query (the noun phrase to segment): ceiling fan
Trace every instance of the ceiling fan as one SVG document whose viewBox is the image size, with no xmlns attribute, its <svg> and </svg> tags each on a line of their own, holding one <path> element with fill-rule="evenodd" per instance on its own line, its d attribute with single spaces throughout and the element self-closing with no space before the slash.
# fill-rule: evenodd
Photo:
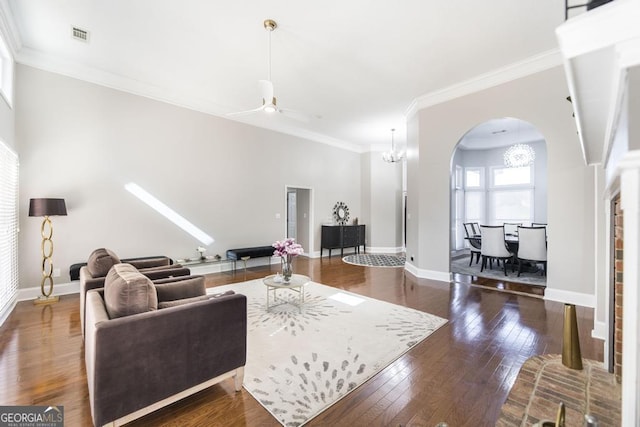
<svg viewBox="0 0 640 427">
<path fill-rule="evenodd" d="M 279 108 L 277 105 L 277 100 L 274 94 L 273 84 L 271 80 L 271 33 L 277 28 L 277 24 L 274 20 L 268 19 L 264 21 L 264 28 L 268 31 L 269 37 L 268 66 L 268 80 L 259 80 L 259 86 L 262 99 L 262 105 L 259 107 L 254 109 L 238 112 L 228 113 L 227 116 L 242 116 L 262 112 L 270 114 L 274 113 L 278 113 L 290 118 L 305 122 L 309 120 L 305 114 L 292 110 Z"/>
</svg>

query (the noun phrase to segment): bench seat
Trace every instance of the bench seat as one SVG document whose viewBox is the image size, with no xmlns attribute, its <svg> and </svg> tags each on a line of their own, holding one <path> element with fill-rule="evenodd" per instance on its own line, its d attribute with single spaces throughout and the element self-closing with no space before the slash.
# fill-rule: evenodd
<svg viewBox="0 0 640 427">
<path fill-rule="evenodd" d="M 233 266 L 234 272 L 236 269 L 236 261 L 240 260 L 245 261 L 250 258 L 270 257 L 273 256 L 274 250 L 274 246 L 269 246 L 249 247 L 245 248 L 231 249 L 227 250 L 226 255 L 227 259 L 233 260 Z M 246 262 L 245 267 L 246 269 Z"/>
</svg>

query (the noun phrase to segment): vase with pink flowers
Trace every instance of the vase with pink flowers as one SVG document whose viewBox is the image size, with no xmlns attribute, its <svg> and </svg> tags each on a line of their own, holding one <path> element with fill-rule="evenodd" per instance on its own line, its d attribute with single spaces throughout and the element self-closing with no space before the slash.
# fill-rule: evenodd
<svg viewBox="0 0 640 427">
<path fill-rule="evenodd" d="M 293 266 L 292 264 L 293 258 L 304 253 L 302 246 L 296 243 L 294 238 L 288 238 L 282 241 L 277 241 L 272 245 L 275 249 L 273 255 L 281 258 L 282 272 L 283 279 L 285 283 L 289 282 L 293 273 Z"/>
</svg>

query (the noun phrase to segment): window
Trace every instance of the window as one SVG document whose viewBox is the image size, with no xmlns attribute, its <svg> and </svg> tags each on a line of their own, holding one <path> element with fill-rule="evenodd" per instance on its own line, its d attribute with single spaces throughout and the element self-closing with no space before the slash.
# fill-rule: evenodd
<svg viewBox="0 0 640 427">
<path fill-rule="evenodd" d="M 484 181 L 485 169 L 482 167 L 469 167 L 465 169 L 465 222 L 480 223 L 484 223 L 485 201 L 485 188 Z"/>
<path fill-rule="evenodd" d="M 465 193 L 465 222 L 477 223 L 481 224 L 485 222 L 484 220 L 485 204 L 485 191 L 469 191 Z"/>
<path fill-rule="evenodd" d="M 455 249 L 458 250 L 465 248 L 465 241 L 464 239 L 465 235 L 463 226 L 464 218 L 464 197 L 463 174 L 463 167 L 456 165 L 455 170 L 454 191 L 454 208 L 455 216 L 452 233 L 452 237 Z"/>
<path fill-rule="evenodd" d="M 13 99 L 13 95 L 14 61 L 8 46 L 1 33 L 0 34 L 0 93 L 4 98 L 10 107 L 12 107 Z"/>
<path fill-rule="evenodd" d="M 491 168 L 491 188 L 489 194 L 489 205 L 490 219 L 491 223 L 498 225 L 505 223 L 529 223 L 533 220 L 534 210 L 534 202 L 533 169 L 529 166 L 516 168 L 500 167 L 495 167 Z"/>
<path fill-rule="evenodd" d="M 4 144 L 0 141 L 0 324 L 16 300 L 18 285 L 18 262 L 17 253 L 18 247 L 17 243 L 18 235 L 18 156 Z"/>
<path fill-rule="evenodd" d="M 495 190 L 490 192 L 490 203 L 492 216 L 492 220 L 495 224 L 512 223 L 527 223 L 531 222 L 533 215 L 533 192 L 530 188 L 523 190 L 504 190 L 506 191 Z"/>
<path fill-rule="evenodd" d="M 491 168 L 492 174 L 492 187 L 509 187 L 525 185 L 533 185 L 533 175 L 532 177 L 533 169 L 529 166 L 524 167 L 513 168 L 503 167 L 497 167 Z"/>
<path fill-rule="evenodd" d="M 465 168 L 465 189 L 469 190 L 470 189 L 482 189 L 484 186 L 484 168 L 474 167 L 476 168 Z"/>
</svg>

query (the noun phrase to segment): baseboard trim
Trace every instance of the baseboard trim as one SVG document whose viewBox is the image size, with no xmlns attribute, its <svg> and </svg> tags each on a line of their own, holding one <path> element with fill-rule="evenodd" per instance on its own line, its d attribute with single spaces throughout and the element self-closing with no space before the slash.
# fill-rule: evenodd
<svg viewBox="0 0 640 427">
<path fill-rule="evenodd" d="M 412 264 L 406 261 L 405 266 L 405 270 L 413 275 L 418 278 L 423 278 L 450 283 L 452 280 L 452 274 L 449 272 L 444 272 L 422 269 L 416 267 Z"/>
<path fill-rule="evenodd" d="M 366 247 L 366 253 L 373 254 L 397 254 L 405 252 L 405 247 Z M 306 253 L 303 255 L 312 258 L 320 258 L 322 252 L 328 257 L 328 250 L 326 249 L 323 251 L 315 251 L 310 253 Z M 351 248 L 346 248 L 344 251 L 344 255 L 356 253 L 355 249 Z M 339 249 L 332 249 L 332 255 L 335 255 L 336 251 L 339 251 Z"/>
<path fill-rule="evenodd" d="M 224 265 L 220 264 L 187 265 L 193 275 L 201 275 L 222 272 L 233 271 L 233 263 L 229 262 Z M 65 295 L 79 293 L 80 289 L 79 281 L 73 281 L 69 283 L 54 284 L 54 290 L 53 295 Z M 39 285 L 38 287 L 22 288 L 18 289 L 18 294 L 17 301 L 22 301 L 33 300 L 42 294 Z M 247 268 L 259 266 L 270 265 L 279 266 L 279 263 L 273 262 L 273 258 L 264 257 L 247 260 Z M 236 261 L 236 271 L 241 271 L 245 268 L 243 261 Z"/>
<path fill-rule="evenodd" d="M 404 248 L 402 247 L 367 247 L 367 253 L 376 254 L 396 254 L 404 252 Z"/>
<path fill-rule="evenodd" d="M 312 254 L 306 253 L 303 255 L 312 258 L 329 258 L 329 252 L 327 248 L 322 251 L 314 251 Z M 354 248 L 345 248 L 343 251 L 343 255 L 348 255 L 357 253 Z M 340 248 L 332 249 L 332 257 L 340 256 Z M 367 248 L 367 253 L 369 252 L 369 248 Z"/>
<path fill-rule="evenodd" d="M 53 295 L 65 295 L 79 293 L 80 289 L 80 285 L 79 281 L 74 281 L 67 283 L 55 284 L 53 290 Z M 18 293 L 17 301 L 35 300 L 34 299 L 41 295 L 41 291 L 40 287 L 32 287 L 28 288 L 19 288 Z"/>
<path fill-rule="evenodd" d="M 547 300 L 554 301 L 582 306 L 591 308 L 595 308 L 595 297 L 594 295 L 575 292 L 555 289 L 547 287 L 545 290 L 545 294 L 544 299 Z"/>
<path fill-rule="evenodd" d="M 600 339 L 602 340 L 606 340 L 608 335 L 608 330 L 607 325 L 605 322 L 595 321 L 594 323 L 594 327 L 591 333 L 592 338 Z"/>
<path fill-rule="evenodd" d="M 14 297 L 13 301 L 9 303 L 9 304 L 4 311 L 0 313 L 0 327 L 1 327 L 11 314 L 13 311 L 17 303 L 17 298 Z"/>
</svg>

